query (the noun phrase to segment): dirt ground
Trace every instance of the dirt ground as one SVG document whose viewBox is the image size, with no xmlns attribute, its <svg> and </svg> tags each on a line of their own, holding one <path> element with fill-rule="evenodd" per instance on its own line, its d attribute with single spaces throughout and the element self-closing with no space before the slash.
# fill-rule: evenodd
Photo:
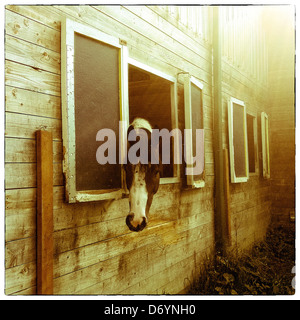
<svg viewBox="0 0 300 320">
<path fill-rule="evenodd" d="M 252 251 L 238 258 L 234 257 L 225 257 L 217 256 L 214 263 L 206 264 L 197 280 L 193 283 L 188 294 L 207 295 L 291 295 L 295 294 L 292 284 L 295 274 L 291 272 L 295 264 L 295 228 L 293 224 L 288 227 L 282 227 L 274 229 L 268 231 L 265 241 L 253 247 Z"/>
</svg>

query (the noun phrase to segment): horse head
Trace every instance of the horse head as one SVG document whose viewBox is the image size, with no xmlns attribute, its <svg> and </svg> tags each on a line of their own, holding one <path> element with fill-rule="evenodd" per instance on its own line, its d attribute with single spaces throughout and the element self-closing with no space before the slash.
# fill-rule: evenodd
<svg viewBox="0 0 300 320">
<path fill-rule="evenodd" d="M 147 135 L 143 143 L 148 143 L 147 149 L 146 160 L 142 161 L 139 159 L 133 163 L 129 160 L 124 166 L 126 174 L 126 184 L 129 191 L 129 213 L 126 219 L 126 223 L 131 231 L 141 231 L 147 226 L 149 211 L 154 195 L 158 190 L 161 172 L 161 165 L 159 160 L 152 164 L 151 161 L 151 147 L 158 151 L 157 146 L 151 146 L 151 136 L 152 128 L 148 121 L 140 118 L 136 118 L 129 127 L 127 131 L 128 148 L 132 147 L 132 142 L 129 138 L 130 135 L 135 135 L 141 137 L 140 133 L 142 132 Z"/>
</svg>

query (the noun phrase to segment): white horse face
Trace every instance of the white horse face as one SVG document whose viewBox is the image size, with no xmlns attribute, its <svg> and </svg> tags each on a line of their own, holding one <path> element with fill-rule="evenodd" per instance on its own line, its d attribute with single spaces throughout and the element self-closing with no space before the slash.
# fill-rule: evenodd
<svg viewBox="0 0 300 320">
<path fill-rule="evenodd" d="M 144 165 L 139 163 L 136 165 L 129 164 L 125 166 L 126 174 L 126 179 L 127 187 L 129 191 L 129 206 L 130 210 L 128 215 L 126 219 L 126 223 L 131 231 L 142 231 L 146 227 L 148 220 L 148 215 L 154 194 L 158 191 L 160 176 L 159 169 L 159 165 Z"/>
<path fill-rule="evenodd" d="M 158 190 L 160 177 L 159 166 L 158 164 L 152 164 L 148 160 L 148 164 L 144 164 L 140 163 L 134 164 L 129 163 L 124 166 L 126 174 L 126 180 L 127 188 L 129 191 L 129 213 L 126 219 L 126 223 L 131 231 L 142 231 L 146 227 L 148 220 L 148 215 L 150 207 L 152 202 L 153 196 Z M 132 129 L 135 129 L 134 125 L 131 125 L 128 130 L 128 134 Z M 145 129 L 149 131 L 150 123 Z M 149 145 L 151 144 L 148 140 Z"/>
</svg>

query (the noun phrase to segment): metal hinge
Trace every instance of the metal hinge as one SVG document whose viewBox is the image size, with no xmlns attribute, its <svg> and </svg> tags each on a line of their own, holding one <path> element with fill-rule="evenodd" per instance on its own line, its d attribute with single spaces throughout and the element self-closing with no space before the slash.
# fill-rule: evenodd
<svg viewBox="0 0 300 320">
<path fill-rule="evenodd" d="M 127 41 L 123 40 L 124 39 L 119 39 L 119 43 L 120 45 L 124 45 L 127 46 Z"/>
</svg>

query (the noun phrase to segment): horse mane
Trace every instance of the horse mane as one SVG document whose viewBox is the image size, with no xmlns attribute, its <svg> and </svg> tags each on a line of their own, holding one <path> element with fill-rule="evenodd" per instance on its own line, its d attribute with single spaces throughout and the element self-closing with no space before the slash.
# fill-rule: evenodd
<svg viewBox="0 0 300 320">
<path fill-rule="evenodd" d="M 131 124 L 131 125 L 133 128 L 134 129 L 145 129 L 149 131 L 151 134 L 152 132 L 152 127 L 148 121 L 142 118 L 135 118 Z"/>
</svg>

